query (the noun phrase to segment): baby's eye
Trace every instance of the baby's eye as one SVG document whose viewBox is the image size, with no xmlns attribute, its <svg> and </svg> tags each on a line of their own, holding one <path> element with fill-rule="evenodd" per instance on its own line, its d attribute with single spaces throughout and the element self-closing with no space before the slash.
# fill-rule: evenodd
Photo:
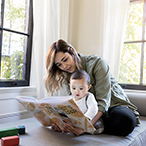
<svg viewBox="0 0 146 146">
<path fill-rule="evenodd" d="M 72 88 L 74 90 L 77 88 Z"/>
<path fill-rule="evenodd" d="M 80 88 L 80 90 L 83 90 L 83 88 Z"/>
</svg>

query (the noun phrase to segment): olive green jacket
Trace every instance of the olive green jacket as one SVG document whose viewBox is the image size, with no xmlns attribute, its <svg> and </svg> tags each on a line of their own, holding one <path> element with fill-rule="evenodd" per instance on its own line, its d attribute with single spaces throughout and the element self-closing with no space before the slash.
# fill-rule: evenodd
<svg viewBox="0 0 146 146">
<path fill-rule="evenodd" d="M 83 69 L 90 75 L 91 80 L 91 84 L 92 86 L 89 91 L 94 94 L 95 97 L 98 103 L 98 107 L 100 112 L 101 110 L 104 114 L 109 108 L 116 106 L 118 106 L 122 105 L 130 108 L 134 113 L 139 114 L 136 112 L 137 108 L 134 104 L 132 104 L 123 90 L 118 83 L 112 76 L 110 73 L 109 65 L 107 64 L 103 58 L 96 55 L 92 55 L 86 56 L 80 55 L 81 60 Z"/>
</svg>

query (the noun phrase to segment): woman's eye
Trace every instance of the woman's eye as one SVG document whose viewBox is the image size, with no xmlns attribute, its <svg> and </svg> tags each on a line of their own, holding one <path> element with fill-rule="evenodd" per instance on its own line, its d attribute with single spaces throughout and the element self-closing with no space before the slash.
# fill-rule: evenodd
<svg viewBox="0 0 146 146">
<path fill-rule="evenodd" d="M 56 65 L 59 67 L 62 65 L 60 64 Z"/>
<path fill-rule="evenodd" d="M 69 59 L 67 58 L 63 60 L 65 61 L 63 62 L 65 62 Z"/>
</svg>

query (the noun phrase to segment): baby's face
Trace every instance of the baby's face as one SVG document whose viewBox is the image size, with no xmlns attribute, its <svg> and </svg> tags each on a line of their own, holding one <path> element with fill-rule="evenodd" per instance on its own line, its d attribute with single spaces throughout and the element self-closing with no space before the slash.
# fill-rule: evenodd
<svg viewBox="0 0 146 146">
<path fill-rule="evenodd" d="M 85 96 L 86 96 L 87 93 L 90 87 L 85 79 L 71 79 L 70 82 L 70 88 L 72 95 L 76 98 L 74 99 L 79 100 Z"/>
</svg>

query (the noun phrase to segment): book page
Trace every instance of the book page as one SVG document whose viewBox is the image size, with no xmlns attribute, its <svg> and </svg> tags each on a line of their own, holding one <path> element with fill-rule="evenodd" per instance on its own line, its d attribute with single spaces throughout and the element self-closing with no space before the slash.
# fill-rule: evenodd
<svg viewBox="0 0 146 146">
<path fill-rule="evenodd" d="M 20 102 L 24 107 L 24 108 L 32 114 L 43 126 L 48 127 L 46 126 L 51 126 L 54 122 L 49 118 L 48 114 L 45 113 L 47 112 L 45 112 L 37 106 L 38 100 L 36 98 L 29 96 L 18 96 L 20 97 L 16 97 L 16 100 Z"/>
<path fill-rule="evenodd" d="M 75 102 L 71 96 L 62 96 L 58 97 L 50 97 L 42 99 L 39 102 L 41 108 L 48 114 L 52 121 L 58 125 L 62 130 L 63 128 L 64 123 L 66 123 L 70 124 L 75 127 L 79 128 L 85 132 L 93 133 L 95 129 L 93 125 L 90 122 L 84 115 Z"/>
</svg>

